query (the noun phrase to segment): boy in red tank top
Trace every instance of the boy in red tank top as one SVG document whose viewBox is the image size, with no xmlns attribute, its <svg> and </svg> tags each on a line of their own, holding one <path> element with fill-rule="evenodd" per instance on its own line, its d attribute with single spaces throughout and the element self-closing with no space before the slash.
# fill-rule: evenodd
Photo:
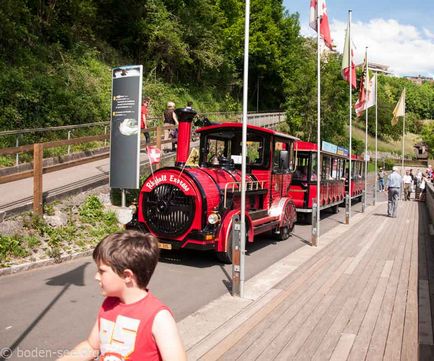
<svg viewBox="0 0 434 361">
<path fill-rule="evenodd" d="M 95 278 L 99 283 L 103 294 L 106 298 L 101 307 L 95 324 L 87 340 L 79 344 L 67 355 L 59 360 L 92 360 L 100 354 L 100 361 L 177 360 L 186 360 L 186 355 L 177 328 L 175 321 L 168 307 L 163 304 L 146 288 L 157 264 L 159 256 L 158 240 L 154 236 L 135 231 L 124 232 L 112 234 L 101 241 L 94 250 L 93 256 L 98 268 Z"/>
</svg>

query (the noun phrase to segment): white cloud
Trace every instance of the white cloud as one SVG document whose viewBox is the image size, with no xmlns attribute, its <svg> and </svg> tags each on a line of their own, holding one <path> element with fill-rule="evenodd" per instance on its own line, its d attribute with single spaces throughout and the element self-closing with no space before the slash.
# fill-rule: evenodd
<svg viewBox="0 0 434 361">
<path fill-rule="evenodd" d="M 368 48 L 368 61 L 390 66 L 389 70 L 398 75 L 421 75 L 434 77 L 434 34 L 427 29 L 420 30 L 414 26 L 410 25 L 403 25 L 392 19 L 373 19 L 366 23 L 360 22 L 353 22 L 351 27 L 352 41 L 356 49 L 354 49 L 356 63 L 360 63 L 363 61 L 366 45 Z M 335 20 L 330 25 L 332 36 L 337 47 L 337 51 L 342 52 L 346 27 L 348 23 Z M 302 26 L 302 35 L 315 36 L 314 32 L 306 26 Z"/>
</svg>

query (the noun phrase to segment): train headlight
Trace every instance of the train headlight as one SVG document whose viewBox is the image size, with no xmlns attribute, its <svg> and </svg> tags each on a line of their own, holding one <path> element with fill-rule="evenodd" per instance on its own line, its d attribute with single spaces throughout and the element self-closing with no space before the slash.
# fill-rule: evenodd
<svg viewBox="0 0 434 361">
<path fill-rule="evenodd" d="M 220 215 L 217 213 L 211 213 L 208 217 L 208 223 L 212 225 L 219 223 L 221 219 Z"/>
</svg>

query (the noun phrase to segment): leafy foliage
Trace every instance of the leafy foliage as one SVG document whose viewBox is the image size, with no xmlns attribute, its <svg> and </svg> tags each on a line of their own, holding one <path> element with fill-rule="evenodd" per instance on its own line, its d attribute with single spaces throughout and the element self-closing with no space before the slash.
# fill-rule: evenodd
<svg viewBox="0 0 434 361">
<path fill-rule="evenodd" d="M 170 100 L 182 105 L 191 99 L 200 111 L 239 110 L 242 97 L 245 1 L 239 0 L 96 0 L 40 1 L 18 0 L 3 0 L 0 9 L 0 124 L 0 130 L 54 126 L 108 120 L 110 109 L 111 68 L 123 64 L 144 64 L 144 93 L 152 97 L 151 114 L 160 117 L 166 102 Z M 248 101 L 250 110 L 286 110 L 288 117 L 287 131 L 310 141 L 316 140 L 316 44 L 313 39 L 301 37 L 298 14 L 285 13 L 281 0 L 252 0 L 251 6 Z M 406 130 L 419 133 L 423 125 L 422 119 L 434 119 L 434 84 L 416 85 L 404 79 L 379 76 L 378 129 L 382 139 L 398 139 L 402 132 L 402 120 L 394 128 L 390 123 L 391 113 L 403 88 L 407 88 L 407 103 Z M 321 61 L 321 103 L 322 139 L 343 144 L 347 141 L 349 87 L 340 74 L 341 54 L 327 54 Z M 367 130 L 374 135 L 375 125 L 371 121 Z M 9 158 L 1 158 L 0 163 L 6 165 L 12 163 Z M 369 119 L 374 119 L 374 108 L 369 109 Z M 1 138 L 0 146 L 12 143 Z M 358 95 L 356 90 L 353 95 L 353 103 Z"/>
</svg>

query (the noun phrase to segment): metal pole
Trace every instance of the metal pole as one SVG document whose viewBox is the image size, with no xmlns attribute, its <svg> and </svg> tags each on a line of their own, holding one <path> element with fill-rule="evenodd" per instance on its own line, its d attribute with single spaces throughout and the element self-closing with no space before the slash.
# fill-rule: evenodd
<svg viewBox="0 0 434 361">
<path fill-rule="evenodd" d="M 375 73 L 375 172 L 374 193 L 374 206 L 377 200 L 378 184 L 378 178 L 377 174 L 378 170 L 377 171 L 378 165 L 378 108 L 377 103 L 378 83 L 377 81 L 378 73 Z"/>
<path fill-rule="evenodd" d="M 401 174 L 403 175 L 405 174 L 404 165 L 404 158 L 405 154 L 404 145 L 405 139 L 404 141 L 405 133 L 405 112 L 406 114 L 405 105 L 406 91 L 404 87 L 404 98 L 403 96 L 404 103 L 404 107 L 403 124 L 403 128 L 402 145 L 402 169 Z"/>
<path fill-rule="evenodd" d="M 125 189 L 121 189 L 121 205 L 122 207 L 126 207 L 126 193 Z"/>
<path fill-rule="evenodd" d="M 367 205 L 367 198 L 366 196 L 368 192 L 367 193 L 368 169 L 367 171 L 368 164 L 368 160 L 367 162 L 368 156 L 367 150 L 368 134 L 368 109 L 370 108 L 366 108 L 365 113 L 365 161 L 364 159 L 365 170 L 364 174 L 365 180 L 364 192 L 365 196 L 363 202 L 363 208 L 362 206 L 363 211 L 366 209 Z M 368 58 L 367 51 L 368 47 L 366 47 L 365 58 L 366 56 L 366 76 L 364 81 L 368 84 L 369 84 Z M 368 99 L 366 99 L 366 102 L 368 102 Z"/>
<path fill-rule="evenodd" d="M 348 12 L 348 27 L 349 45 L 348 49 L 349 53 L 350 72 L 349 77 L 349 162 L 348 185 L 348 202 L 346 214 L 346 218 L 345 223 L 349 225 L 351 218 L 351 202 L 352 164 L 352 66 L 353 62 L 351 48 L 351 24 L 352 12 L 350 9 Z"/>
<path fill-rule="evenodd" d="M 320 97 L 321 93 L 320 84 L 320 22 L 319 9 L 317 9 L 317 66 L 317 192 L 316 197 L 317 201 L 316 218 L 316 227 L 312 229 L 316 232 L 314 233 L 312 239 L 312 246 L 317 246 L 320 234 L 320 203 L 321 205 L 320 196 L 320 179 L 321 181 L 320 166 L 321 161 L 320 154 L 320 145 L 321 147 L 320 138 L 320 122 L 321 118 L 320 109 Z M 317 4 L 318 7 L 318 1 Z"/>
<path fill-rule="evenodd" d="M 104 129 L 104 135 L 107 135 L 107 126 L 105 126 Z M 107 143 L 107 139 L 104 139 L 104 147 L 106 147 Z"/>
<path fill-rule="evenodd" d="M 232 233 L 232 296 L 236 296 L 240 297 L 240 232 L 241 228 L 240 223 L 240 215 L 234 215 L 232 219 L 232 226 L 233 224 Z"/>
<path fill-rule="evenodd" d="M 246 0 L 245 11 L 245 31 L 244 54 L 243 100 L 243 110 L 242 133 L 242 146 L 241 193 L 241 230 L 240 235 L 241 239 L 240 256 L 240 297 L 244 297 L 245 258 L 246 225 L 245 219 L 246 199 L 245 190 L 246 192 L 246 165 L 247 149 L 246 145 L 247 139 L 247 127 L 248 85 L 248 78 L 249 34 L 250 10 L 250 0 Z"/>
<path fill-rule="evenodd" d="M 16 166 L 20 165 L 19 164 L 19 154 L 17 151 L 16 156 Z M 19 135 L 17 135 L 16 140 L 16 147 L 19 147 Z"/>
<path fill-rule="evenodd" d="M 67 137 L 68 141 L 70 140 L 71 132 L 72 131 L 68 131 L 68 133 Z M 67 150 L 68 148 L 67 153 L 69 156 L 70 152 L 70 144 L 68 144 L 68 146 Z"/>
</svg>

